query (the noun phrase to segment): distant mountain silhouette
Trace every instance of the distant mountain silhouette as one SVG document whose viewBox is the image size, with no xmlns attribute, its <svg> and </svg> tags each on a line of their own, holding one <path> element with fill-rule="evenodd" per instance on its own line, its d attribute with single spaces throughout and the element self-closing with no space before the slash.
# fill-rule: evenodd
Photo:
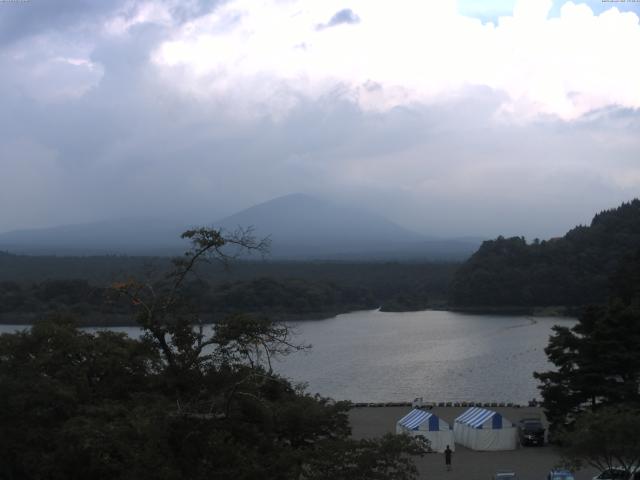
<svg viewBox="0 0 640 480">
<path fill-rule="evenodd" d="M 270 258 L 302 260 L 310 259 L 363 260 L 389 259 L 396 260 L 430 259 L 459 260 L 466 258 L 480 245 L 482 239 L 442 239 L 426 237 L 398 225 L 380 215 L 301 194 L 294 194 L 276 198 L 246 209 L 213 223 L 214 227 L 232 231 L 238 228 L 253 227 L 255 237 L 269 237 L 271 241 Z M 154 255 L 176 255 L 184 251 L 189 244 L 179 238 L 182 232 L 193 225 L 181 225 L 177 222 L 143 219 L 125 219 L 39 229 L 19 230 L 0 234 L 0 250 L 23 254 L 88 255 L 105 254 Z"/>
<path fill-rule="evenodd" d="M 391 244 L 398 244 L 421 241 L 423 237 L 407 230 L 382 217 L 362 211 L 341 206 L 302 194 L 293 194 L 274 199 L 246 209 L 216 223 L 216 225 L 229 230 L 242 226 L 253 226 L 256 236 L 270 236 L 274 253 L 283 254 L 292 249 L 318 254 L 326 253 L 353 252 L 387 247 Z"/>
<path fill-rule="evenodd" d="M 172 255 L 183 251 L 187 244 L 179 238 L 184 228 L 173 223 L 160 220 L 140 219 L 120 219 L 82 224 L 66 225 L 47 228 L 17 230 L 0 234 L 0 249 L 15 253 L 46 255 L 83 255 L 106 254 L 156 255 Z"/>
<path fill-rule="evenodd" d="M 391 258 L 398 259 L 425 258 L 465 258 L 477 248 L 482 240 L 450 240 L 429 238 L 404 228 L 379 215 L 351 207 L 340 205 L 303 194 L 291 194 L 274 199 L 249 208 L 216 222 L 215 226 L 230 230 L 240 227 L 252 226 L 257 237 L 269 236 L 272 242 L 271 255 L 275 258 L 300 259 L 304 258 L 361 259 Z"/>
</svg>

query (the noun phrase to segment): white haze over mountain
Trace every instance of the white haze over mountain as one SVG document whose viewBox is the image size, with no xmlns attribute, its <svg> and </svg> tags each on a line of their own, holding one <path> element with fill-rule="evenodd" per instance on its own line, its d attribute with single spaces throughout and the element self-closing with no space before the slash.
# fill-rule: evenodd
<svg viewBox="0 0 640 480">
<path fill-rule="evenodd" d="M 0 231 L 119 218 L 147 217 L 206 222 L 285 194 L 302 191 L 374 211 L 416 232 L 441 236 L 516 234 L 545 237 L 560 234 L 577 223 L 588 221 L 596 210 L 612 207 L 640 193 L 640 61 L 639 4 L 534 0 L 483 2 L 484 10 L 469 1 L 267 0 L 116 2 L 35 1 L 0 4 Z"/>
</svg>

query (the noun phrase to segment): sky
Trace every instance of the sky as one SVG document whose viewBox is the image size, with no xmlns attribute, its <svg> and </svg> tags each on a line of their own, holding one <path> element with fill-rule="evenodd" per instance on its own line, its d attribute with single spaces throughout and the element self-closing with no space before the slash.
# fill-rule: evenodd
<svg viewBox="0 0 640 480">
<path fill-rule="evenodd" d="M 0 1 L 0 231 L 120 218 L 155 218 L 208 222 L 275 197 L 300 192 L 375 211 L 412 230 L 435 236 L 475 236 L 520 235 L 543 238 L 559 236 L 574 225 L 588 223 L 594 213 L 640 196 L 640 2 L 621 1 L 503 0 L 393 0 L 168 0 L 164 1 L 94 0 Z"/>
</svg>

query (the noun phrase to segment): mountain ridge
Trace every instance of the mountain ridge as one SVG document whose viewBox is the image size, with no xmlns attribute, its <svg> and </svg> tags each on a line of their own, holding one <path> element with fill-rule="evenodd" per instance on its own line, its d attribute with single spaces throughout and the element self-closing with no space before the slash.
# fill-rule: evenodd
<svg viewBox="0 0 640 480">
<path fill-rule="evenodd" d="M 417 259 L 464 259 L 479 246 L 479 241 L 460 239 L 441 239 L 424 236 L 405 228 L 378 214 L 304 194 L 297 193 L 278 197 L 247 208 L 211 223 L 213 227 L 233 231 L 240 227 L 245 228 L 252 227 L 256 238 L 269 237 L 271 241 L 270 258 L 300 260 L 352 259 L 365 260 L 392 259 L 404 260 Z M 83 224 L 63 225 L 49 228 L 18 230 L 0 234 L 0 249 L 19 254 L 90 255 L 120 254 L 171 256 L 181 254 L 189 245 L 179 235 L 193 225 L 181 225 L 176 221 L 153 219 L 119 219 Z"/>
</svg>

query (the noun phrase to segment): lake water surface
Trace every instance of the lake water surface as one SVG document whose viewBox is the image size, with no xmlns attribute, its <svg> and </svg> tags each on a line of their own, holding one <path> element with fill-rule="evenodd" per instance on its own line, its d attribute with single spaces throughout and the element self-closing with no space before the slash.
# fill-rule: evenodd
<svg viewBox="0 0 640 480">
<path fill-rule="evenodd" d="M 279 361 L 274 368 L 295 382 L 307 381 L 309 391 L 338 399 L 347 399 L 357 402 L 407 401 L 422 396 L 425 401 L 490 401 L 522 403 L 539 396 L 532 372 L 549 370 L 544 352 L 553 324 L 571 326 L 576 320 L 552 317 L 472 315 L 443 311 L 428 311 L 401 313 L 386 313 L 375 311 L 362 311 L 337 316 L 326 320 L 291 322 L 298 343 L 311 343 L 310 351 L 296 353 Z M 113 328 L 136 337 L 140 330 L 132 327 Z M 2 325 L 0 332 L 15 331 L 19 327 Z"/>
<path fill-rule="evenodd" d="M 553 324 L 572 325 L 576 320 L 551 317 L 472 315 L 443 311 L 427 311 L 403 313 L 389 313 L 367 311 L 347 314 L 316 322 L 293 322 L 299 340 L 314 345 L 310 352 L 294 354 L 279 364 L 278 371 L 295 380 L 306 380 L 309 384 L 309 390 L 338 399 L 347 399 L 358 402 L 405 401 L 421 396 L 427 401 L 498 401 L 524 403 L 535 397 L 539 398 L 536 381 L 532 377 L 533 371 L 544 371 L 551 368 L 544 353 Z"/>
</svg>

